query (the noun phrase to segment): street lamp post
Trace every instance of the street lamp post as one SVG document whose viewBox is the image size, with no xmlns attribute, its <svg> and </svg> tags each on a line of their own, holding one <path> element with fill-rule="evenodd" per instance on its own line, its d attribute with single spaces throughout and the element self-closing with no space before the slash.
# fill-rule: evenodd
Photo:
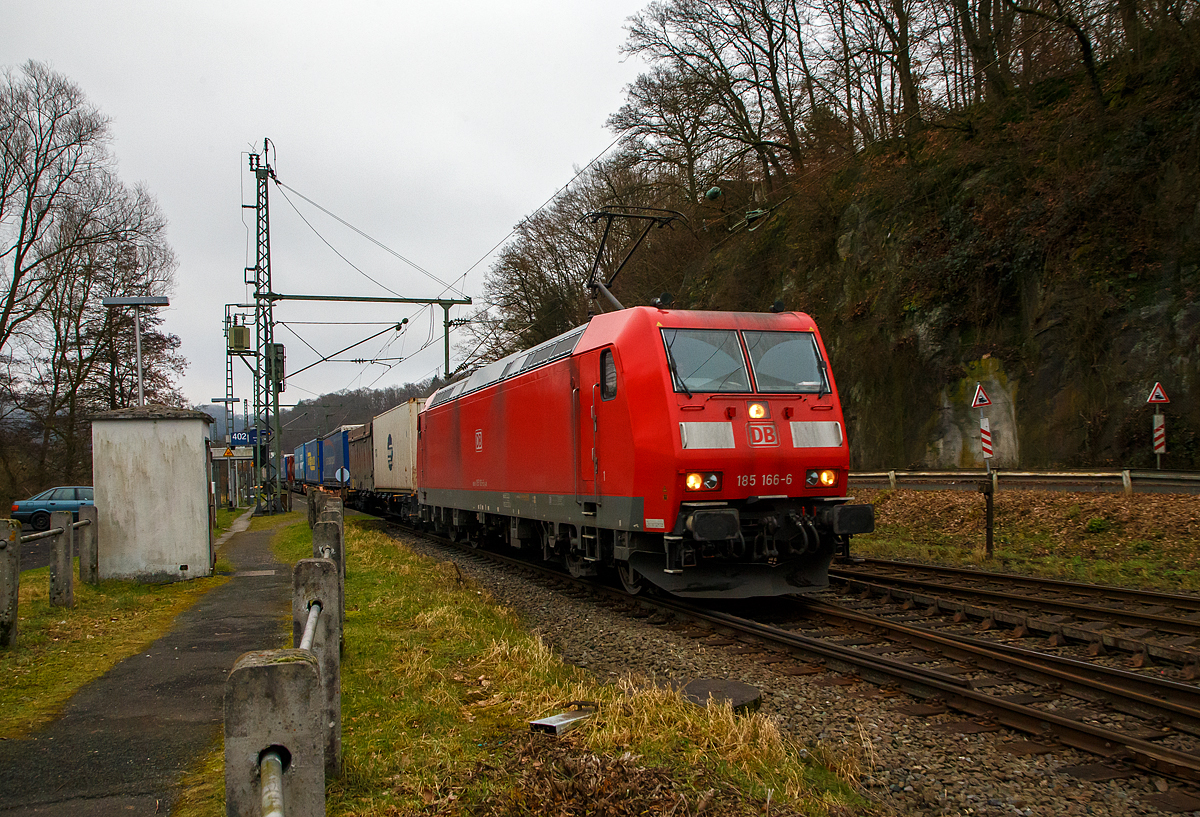
<svg viewBox="0 0 1200 817">
<path fill-rule="evenodd" d="M 107 297 L 102 299 L 102 304 L 107 307 L 134 306 L 136 329 L 135 337 L 136 361 L 138 380 L 138 406 L 144 406 L 143 368 L 142 366 L 140 310 L 142 306 L 169 306 L 169 299 L 165 296 L 130 296 L 128 297 Z"/>
</svg>

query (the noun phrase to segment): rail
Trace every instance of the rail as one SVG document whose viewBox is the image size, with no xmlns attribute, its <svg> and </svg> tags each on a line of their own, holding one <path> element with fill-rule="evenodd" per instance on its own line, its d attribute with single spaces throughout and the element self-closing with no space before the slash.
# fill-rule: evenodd
<svg viewBox="0 0 1200 817">
<path fill-rule="evenodd" d="M 227 680 L 225 694 L 225 784 L 227 814 L 261 814 L 265 817 L 314 817 L 325 814 L 325 780 L 340 774 L 342 764 L 340 674 L 344 613 L 344 532 L 341 503 L 331 499 L 320 509 L 310 509 L 313 534 L 313 558 L 299 560 L 292 571 L 293 648 L 246 653 L 237 660 Z"/>
<path fill-rule="evenodd" d="M 1024 471 L 995 469 L 989 472 L 980 470 L 895 470 L 868 472 L 851 472 L 849 476 L 851 484 L 863 485 L 886 484 L 889 488 L 906 487 L 918 488 L 930 486 L 973 490 L 980 481 L 991 480 L 994 487 L 1028 487 L 1042 485 L 1056 489 L 1071 485 L 1086 486 L 1091 490 L 1118 491 L 1131 494 L 1139 490 L 1161 492 L 1169 488 L 1177 488 L 1186 493 L 1200 492 L 1200 472 L 1141 470 L 1137 469 L 1061 471 Z"/>
</svg>

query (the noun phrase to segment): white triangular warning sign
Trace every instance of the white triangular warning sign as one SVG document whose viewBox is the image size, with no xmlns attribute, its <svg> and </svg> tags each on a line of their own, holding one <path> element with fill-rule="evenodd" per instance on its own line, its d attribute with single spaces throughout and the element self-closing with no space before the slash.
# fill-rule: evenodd
<svg viewBox="0 0 1200 817">
<path fill-rule="evenodd" d="M 1147 401 L 1149 404 L 1160 403 L 1164 404 L 1170 402 L 1169 398 L 1166 396 L 1161 383 L 1156 382 Z"/>
<path fill-rule="evenodd" d="M 974 408 L 982 407 L 991 405 L 991 401 L 984 390 L 981 384 L 977 382 L 977 387 L 971 407 Z"/>
</svg>

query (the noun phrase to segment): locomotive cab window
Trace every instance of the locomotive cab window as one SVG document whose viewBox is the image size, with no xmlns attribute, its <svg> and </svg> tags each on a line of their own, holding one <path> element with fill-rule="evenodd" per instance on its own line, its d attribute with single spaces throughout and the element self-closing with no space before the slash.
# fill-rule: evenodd
<svg viewBox="0 0 1200 817">
<path fill-rule="evenodd" d="M 749 392 L 750 388 L 744 356 L 735 330 L 661 329 L 675 392 Z"/>
<path fill-rule="evenodd" d="M 759 392 L 827 394 L 831 392 L 824 362 L 812 332 L 743 331 L 743 335 L 750 358 Z"/>
<path fill-rule="evenodd" d="M 617 391 L 617 370 L 612 350 L 607 349 L 601 352 L 600 362 L 601 394 L 603 400 L 610 400 L 616 397 Z"/>
</svg>

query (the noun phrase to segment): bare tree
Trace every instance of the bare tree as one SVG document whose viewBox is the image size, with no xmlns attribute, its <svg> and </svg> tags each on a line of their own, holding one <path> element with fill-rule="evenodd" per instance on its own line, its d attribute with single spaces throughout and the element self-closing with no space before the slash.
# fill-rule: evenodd
<svg viewBox="0 0 1200 817">
<path fill-rule="evenodd" d="M 786 0 L 673 0 L 652 3 L 647 10 L 631 19 L 625 52 L 639 54 L 669 65 L 673 71 L 703 89 L 722 116 L 714 120 L 715 134 L 739 146 L 738 150 L 756 155 L 766 182 L 788 175 L 781 154 L 795 171 L 803 166 L 799 111 L 801 81 L 795 72 L 801 61 L 793 56 L 796 41 L 785 22 Z"/>
<path fill-rule="evenodd" d="M 108 146 L 108 119 L 89 103 L 76 85 L 37 62 L 0 74 L 0 282 L 0 359 L 5 366 L 0 382 L 4 450 L 0 451 L 10 493 L 27 480 L 80 479 L 88 471 L 87 417 L 96 411 L 116 406 L 134 373 L 132 316 L 105 309 L 100 302 L 105 295 L 165 294 L 171 287 L 176 262 L 165 240 L 165 222 L 153 199 L 142 187 L 128 188 L 118 180 Z M 164 402 L 183 403 L 172 382 L 186 364 L 178 352 L 179 338 L 159 332 L 159 318 L 150 316 L 144 338 L 148 393 Z M 25 440 L 15 451 L 6 444 L 16 440 Z"/>
<path fill-rule="evenodd" d="M 719 177 L 724 165 L 722 148 L 717 133 L 714 101 L 707 86 L 666 66 L 656 65 L 648 73 L 640 75 L 626 90 L 627 102 L 606 124 L 624 135 L 627 147 L 635 152 L 640 160 L 667 176 L 677 178 L 687 200 L 695 202 L 699 197 L 701 186 Z"/>
</svg>

